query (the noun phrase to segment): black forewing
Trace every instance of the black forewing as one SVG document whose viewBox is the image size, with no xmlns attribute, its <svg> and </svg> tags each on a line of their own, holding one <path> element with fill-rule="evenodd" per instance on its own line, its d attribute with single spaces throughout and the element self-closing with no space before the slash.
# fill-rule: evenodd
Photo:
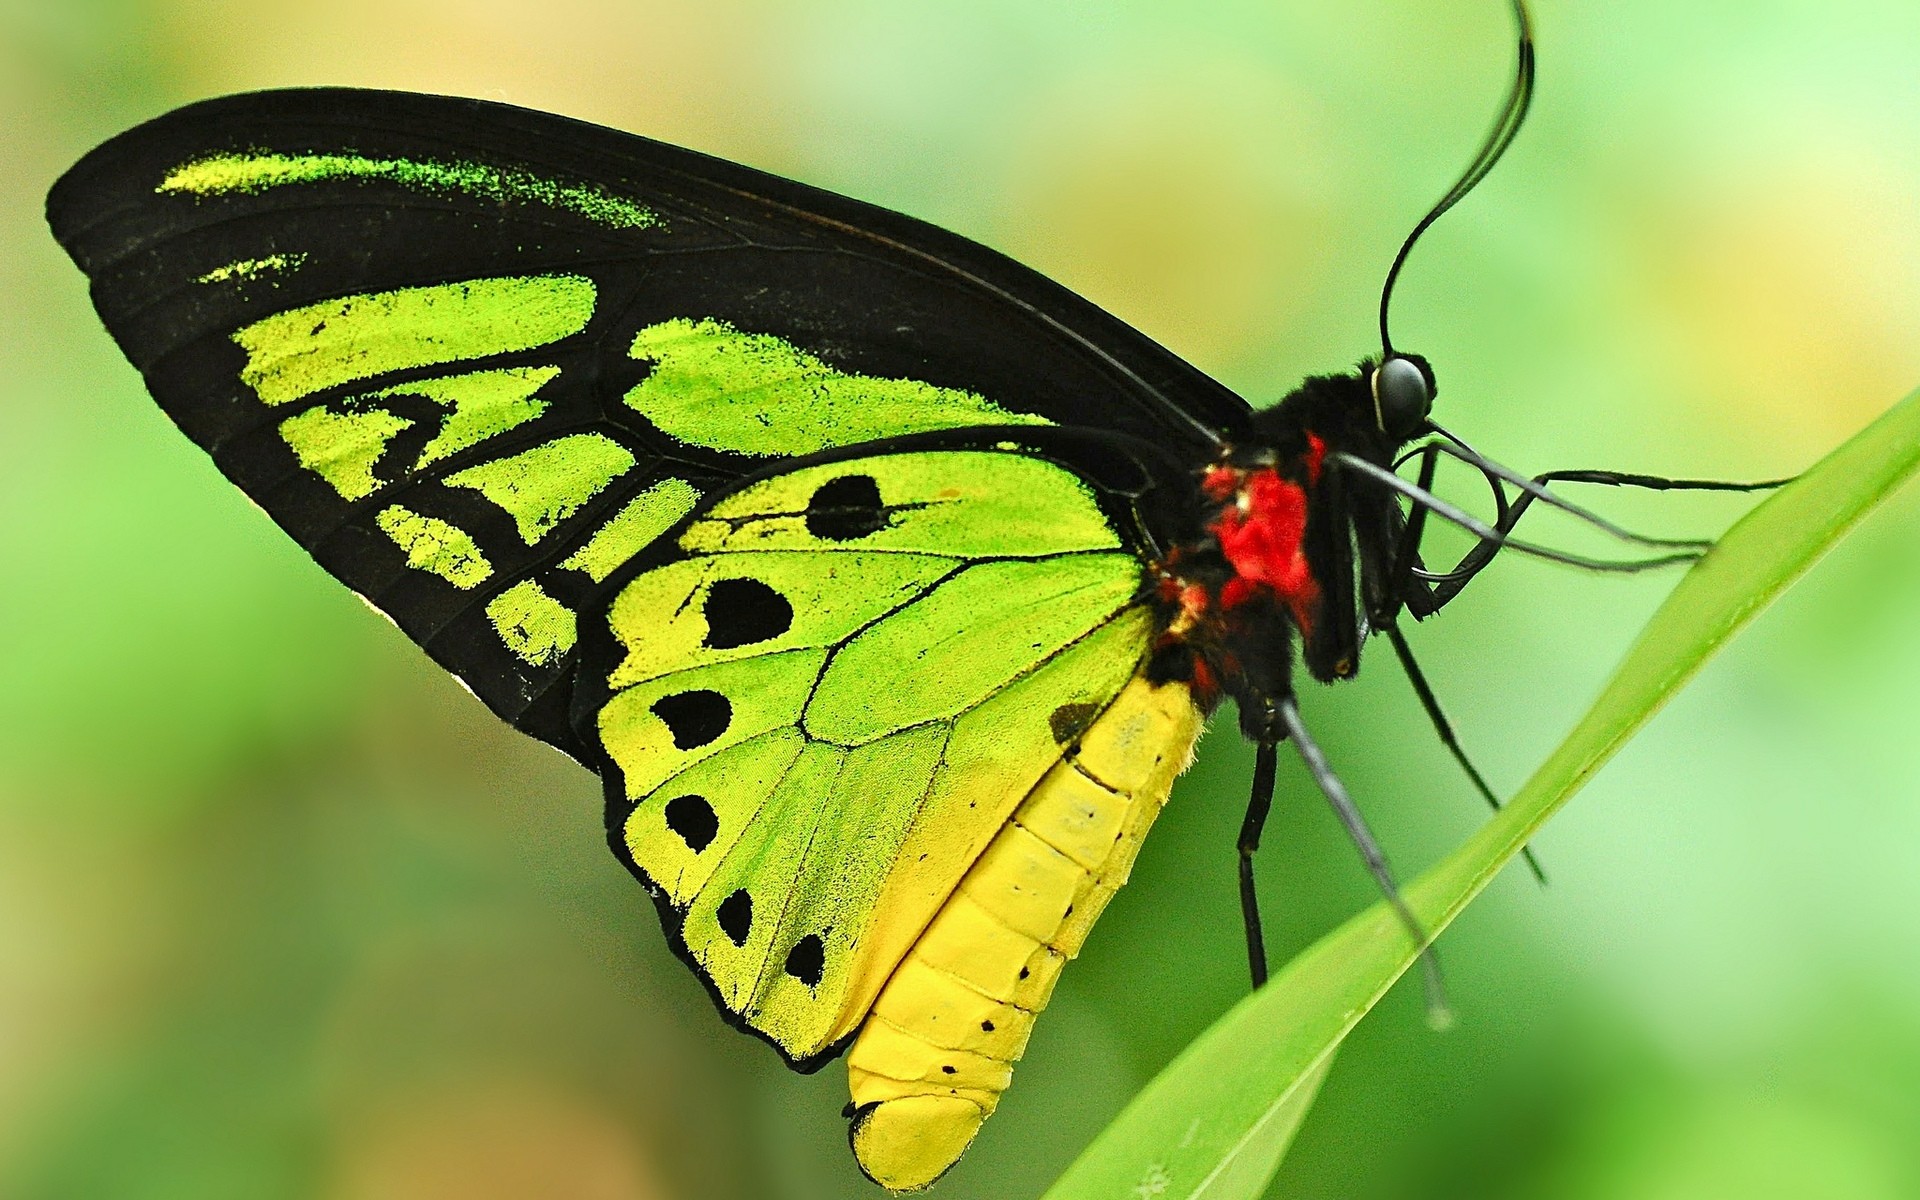
<svg viewBox="0 0 1920 1200">
<path fill-rule="evenodd" d="M 143 371 L 207 336 L 221 337 L 254 314 L 255 303 L 229 292 L 195 294 L 188 281 L 229 261 L 292 249 L 313 258 L 275 292 L 287 306 L 329 295 L 486 274 L 589 267 L 626 285 L 630 324 L 697 313 L 786 337 L 850 371 L 966 389 L 1055 421 L 1204 446 L 1240 433 L 1249 410 L 1239 398 L 1165 349 L 1078 296 L 996 252 L 909 217 L 691 151 L 557 116 L 479 100 L 348 89 L 313 89 L 248 94 L 192 104 L 99 146 L 55 185 L 47 208 L 56 235 L 95 282 L 95 299 L 110 328 Z M 377 177 L 208 197 L 154 194 L 156 183 L 181 164 L 216 153 L 238 151 L 471 161 L 524 170 L 540 178 L 589 182 L 659 213 L 659 228 L 612 230 L 573 211 L 414 188 Z"/>
<path fill-rule="evenodd" d="M 635 329 L 676 318 L 709 318 L 779 337 L 841 371 L 967 390 L 1006 409 L 1166 446 L 1173 462 L 1197 461 L 1244 426 L 1245 403 L 1176 357 L 1072 293 L 978 244 L 891 212 L 665 144 L 533 111 L 473 100 L 357 90 L 297 90 L 230 97 L 181 108 L 96 148 L 53 187 L 47 210 L 55 234 L 90 278 L 95 306 L 166 412 L 333 574 L 370 599 L 506 719 L 579 757 L 563 718 L 573 653 L 533 663 L 506 651 L 486 608 L 513 584 L 531 579 L 575 613 L 594 592 L 594 579 L 555 567 L 650 483 L 675 477 L 710 495 L 770 460 L 679 443 L 621 402 L 648 367 L 628 356 Z M 239 377 L 248 359 L 232 335 L 260 318 L 326 300 L 457 281 L 561 273 L 590 278 L 596 291 L 591 320 L 576 333 L 538 348 L 427 368 L 394 370 L 269 410 Z M 288 416 L 362 392 L 459 371 L 538 366 L 561 371 L 538 392 L 542 415 L 428 467 L 399 467 L 425 440 L 416 429 L 387 446 L 379 491 L 348 500 L 299 463 L 278 428 Z M 638 464 L 530 547 L 479 493 L 442 484 L 447 474 L 578 431 L 596 431 L 629 451 Z M 202 194 L 158 190 L 171 171 L 225 153 L 480 165 L 494 185 L 424 186 L 378 173 Z M 395 503 L 472 535 L 495 570 L 484 586 L 461 588 L 415 568 L 374 518 Z M 557 186 L 644 206 L 657 220 L 628 228 L 552 198 Z M 548 192 L 497 186 L 500 179 L 542 182 Z M 265 261 L 278 268 L 234 275 L 231 265 Z"/>
</svg>

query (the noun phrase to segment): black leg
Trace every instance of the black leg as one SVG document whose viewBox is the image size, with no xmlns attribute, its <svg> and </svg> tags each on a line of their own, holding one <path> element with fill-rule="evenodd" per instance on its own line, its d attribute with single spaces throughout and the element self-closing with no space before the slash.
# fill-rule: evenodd
<svg viewBox="0 0 1920 1200">
<path fill-rule="evenodd" d="M 1397 656 L 1437 735 L 1492 810 L 1498 812 L 1502 806 L 1499 800 L 1466 754 L 1403 635 L 1395 624 L 1384 628 Z M 1540 865 L 1530 848 L 1523 848 L 1522 854 L 1538 883 L 1544 886 L 1548 882 Z"/>
<path fill-rule="evenodd" d="M 1393 625 L 1405 600 L 1412 574 L 1418 563 L 1418 555 L 1429 509 L 1414 503 L 1401 531 L 1392 556 L 1386 588 L 1386 608 L 1381 612 L 1368 614 L 1369 622 L 1376 629 Z M 1431 492 L 1439 452 L 1430 444 L 1420 450 L 1421 462 L 1417 485 L 1422 492 Z"/>
<path fill-rule="evenodd" d="M 1465 752 L 1397 623 L 1399 609 L 1403 606 L 1416 564 L 1428 510 L 1415 504 L 1394 546 L 1383 607 L 1367 616 L 1372 629 L 1387 636 L 1435 732 L 1489 807 L 1497 813 L 1502 804 Z M 1401 461 L 1417 457 L 1421 459 L 1417 487 L 1430 493 L 1440 447 L 1430 442 Z M 1507 521 L 1507 506 L 1498 478 L 1488 478 L 1501 513 L 1495 528 Z M 1536 880 L 1544 886 L 1546 878 L 1530 847 L 1522 852 Z"/>
<path fill-rule="evenodd" d="M 1263 935 L 1255 888 L 1254 856 L 1258 849 L 1265 821 L 1269 812 L 1275 784 L 1276 766 L 1276 750 L 1272 741 L 1262 741 L 1258 746 L 1251 793 L 1238 841 L 1240 894 L 1252 984 L 1256 989 L 1263 985 L 1268 977 Z"/>
<path fill-rule="evenodd" d="M 1428 933 L 1406 904 L 1376 839 L 1317 744 L 1306 730 L 1291 696 L 1277 701 L 1276 717 L 1359 851 L 1374 880 L 1417 945 L 1424 976 L 1429 1023 L 1438 1029 L 1450 1025 L 1452 1018 L 1438 964 Z"/>
</svg>

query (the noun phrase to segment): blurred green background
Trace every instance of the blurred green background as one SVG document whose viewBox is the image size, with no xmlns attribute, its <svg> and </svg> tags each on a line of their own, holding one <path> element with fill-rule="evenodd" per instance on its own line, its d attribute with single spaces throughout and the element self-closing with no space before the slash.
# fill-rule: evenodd
<svg viewBox="0 0 1920 1200">
<path fill-rule="evenodd" d="M 1497 0 L 1050 3 L 862 0 L 331 0 L 5 0 L 0 19 L 0 631 L 0 1197 L 462 1200 L 869 1197 L 844 1147 L 844 1071 L 790 1076 L 764 1046 L 726 1030 L 660 938 L 651 906 L 603 848 L 596 782 L 503 726 L 288 543 L 163 419 L 105 336 L 39 216 L 45 187 L 87 147 L 140 119 L 217 92 L 306 82 L 374 85 L 492 96 L 644 132 L 903 209 L 1003 248 L 1104 304 L 1260 403 L 1371 350 L 1378 277 L 1403 231 L 1460 167 L 1494 107 L 1512 50 Z M 1538 844 L 1553 886 L 1510 872 L 1442 941 L 1461 1025 L 1433 1036 L 1404 988 L 1354 1036 L 1272 1192 L 1277 1197 L 1916 1197 L 1920 1179 L 1920 495 L 1906 494 L 1845 545 L 1618 758 Z M 1746 478 L 1792 473 L 1920 382 L 1920 7 L 1909 1 L 1541 2 L 1542 83 L 1532 122 L 1502 169 L 1422 246 L 1402 286 L 1395 340 L 1436 360 L 1444 420 L 1508 462 Z M 1001 1111 L 937 1196 L 1035 1196 L 1132 1092 L 1245 988 L 1231 853 L 1250 760 L 1226 719 L 1209 740 L 1083 959 L 1067 973 Z M 1416 638 L 1438 687 L 1495 786 L 1512 789 L 1566 728 L 1666 586 L 1507 561 Z M 1381 653 L 1358 683 L 1306 696 L 1307 715 L 1409 875 L 1483 818 Z M 1290 771 L 1266 843 L 1264 894 L 1282 957 L 1373 898 L 1355 857 L 1300 773 Z M 1660 529 L 1717 529 L 1738 505 L 1609 495 L 1605 508 Z"/>
</svg>

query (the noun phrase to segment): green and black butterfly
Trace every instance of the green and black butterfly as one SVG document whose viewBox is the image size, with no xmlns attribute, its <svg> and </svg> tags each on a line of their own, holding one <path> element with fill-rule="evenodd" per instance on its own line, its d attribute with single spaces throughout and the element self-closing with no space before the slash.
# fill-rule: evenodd
<svg viewBox="0 0 1920 1200">
<path fill-rule="evenodd" d="M 610 845 L 655 898 L 669 938 L 727 1016 L 805 1071 L 848 1052 L 853 1147 L 865 1172 L 896 1190 L 925 1186 L 955 1161 L 996 1103 L 1056 977 L 1126 873 L 1207 713 L 1229 696 L 1261 753 L 1239 851 L 1254 981 L 1265 977 L 1250 865 L 1271 796 L 1276 744 L 1296 745 L 1392 895 L 1385 865 L 1294 708 L 1295 661 L 1320 681 L 1353 675 L 1366 633 L 1386 632 L 1449 746 L 1455 745 L 1395 623 L 1435 612 L 1505 545 L 1515 521 L 1546 489 L 1489 462 L 1431 422 L 1431 369 L 1386 347 L 1354 373 L 1316 378 L 1264 412 L 1080 298 L 992 251 L 909 218 L 699 154 L 541 113 L 471 100 L 367 91 L 305 90 L 227 97 L 170 113 L 98 147 L 55 185 L 47 206 L 54 233 L 89 277 L 99 314 L 168 414 L 282 527 L 511 723 L 603 777 Z M 1490 481 L 1499 515 L 1484 525 L 1430 493 L 1441 454 L 1467 460 Z M 1520 69 L 1501 121 L 1469 173 L 1420 228 L 1465 194 L 1517 131 L 1533 78 L 1523 11 Z M 1450 573 L 1425 570 L 1418 551 L 1428 513 L 1478 534 L 1477 548 Z M 1635 568 L 1698 555 L 1702 543 L 1667 543 L 1654 558 L 1604 566 Z M 1586 471 L 1577 481 L 1668 486 L 1670 481 Z M 1417 440 L 1418 482 L 1395 473 Z"/>
</svg>

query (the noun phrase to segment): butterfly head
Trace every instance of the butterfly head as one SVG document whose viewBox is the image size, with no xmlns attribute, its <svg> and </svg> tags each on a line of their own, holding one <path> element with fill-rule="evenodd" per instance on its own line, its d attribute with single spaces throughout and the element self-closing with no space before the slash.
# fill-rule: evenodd
<svg viewBox="0 0 1920 1200">
<path fill-rule="evenodd" d="M 1378 358 L 1365 359 L 1349 373 L 1309 377 L 1278 404 L 1254 414 L 1250 437 L 1222 450 L 1219 462 L 1243 470 L 1272 465 L 1307 482 L 1306 475 L 1318 475 L 1320 462 L 1332 453 L 1351 454 L 1387 467 L 1409 442 L 1433 432 L 1429 421 L 1437 389 L 1433 369 L 1423 356 L 1392 351 Z"/>
<path fill-rule="evenodd" d="M 1395 353 L 1387 356 L 1378 364 L 1364 369 L 1372 402 L 1372 413 L 1377 429 L 1397 445 L 1407 441 L 1424 431 L 1436 390 L 1435 378 L 1430 364 L 1421 356 Z"/>
</svg>

